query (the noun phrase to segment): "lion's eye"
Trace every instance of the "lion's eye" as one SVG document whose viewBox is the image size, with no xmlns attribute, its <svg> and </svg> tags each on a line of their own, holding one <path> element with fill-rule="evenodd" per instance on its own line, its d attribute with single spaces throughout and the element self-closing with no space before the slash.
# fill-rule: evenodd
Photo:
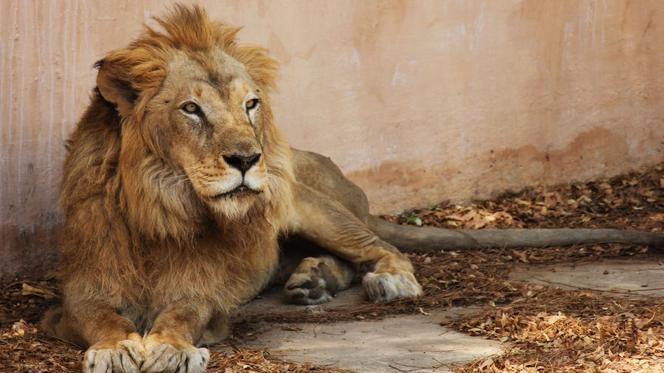
<svg viewBox="0 0 664 373">
<path fill-rule="evenodd" d="M 245 105 L 247 111 L 249 111 L 257 107 L 259 103 L 259 99 L 257 98 L 252 98 L 247 101 Z"/>
<path fill-rule="evenodd" d="M 181 108 L 185 113 L 192 114 L 197 114 L 201 112 L 200 106 L 193 102 L 189 102 L 184 104 Z"/>
</svg>

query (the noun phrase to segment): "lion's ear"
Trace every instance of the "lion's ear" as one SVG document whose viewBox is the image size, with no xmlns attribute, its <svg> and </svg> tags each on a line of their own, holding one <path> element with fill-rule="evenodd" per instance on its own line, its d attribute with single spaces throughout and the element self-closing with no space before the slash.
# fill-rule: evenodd
<svg viewBox="0 0 664 373">
<path fill-rule="evenodd" d="M 115 105 L 120 116 L 125 117 L 129 116 L 131 112 L 138 95 L 136 91 L 133 87 L 129 75 L 123 67 L 103 59 L 94 64 L 98 70 L 97 81 L 97 86 L 103 98 L 107 101 Z"/>
</svg>

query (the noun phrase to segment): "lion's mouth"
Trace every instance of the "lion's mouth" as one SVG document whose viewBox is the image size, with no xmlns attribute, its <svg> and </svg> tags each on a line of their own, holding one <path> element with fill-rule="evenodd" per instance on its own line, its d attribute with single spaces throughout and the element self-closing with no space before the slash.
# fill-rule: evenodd
<svg viewBox="0 0 664 373">
<path fill-rule="evenodd" d="M 230 191 L 215 195 L 210 198 L 216 200 L 233 197 L 238 198 L 254 195 L 260 193 L 260 191 L 256 190 L 250 188 L 245 185 L 241 185 L 236 188 Z"/>
</svg>

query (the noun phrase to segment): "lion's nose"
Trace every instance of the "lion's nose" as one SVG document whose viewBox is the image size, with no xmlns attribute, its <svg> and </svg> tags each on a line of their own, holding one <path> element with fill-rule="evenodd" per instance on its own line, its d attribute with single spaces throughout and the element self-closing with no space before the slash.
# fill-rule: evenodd
<svg viewBox="0 0 664 373">
<path fill-rule="evenodd" d="M 222 156 L 228 165 L 239 170 L 244 174 L 248 170 L 257 163 L 261 156 L 262 155 L 259 153 L 248 155 L 238 154 L 234 154 L 227 156 Z"/>
</svg>

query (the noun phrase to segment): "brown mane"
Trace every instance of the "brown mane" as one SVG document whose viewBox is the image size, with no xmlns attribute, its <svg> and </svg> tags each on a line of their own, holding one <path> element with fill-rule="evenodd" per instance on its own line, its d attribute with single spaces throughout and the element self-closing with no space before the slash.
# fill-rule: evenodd
<svg viewBox="0 0 664 373">
<path fill-rule="evenodd" d="M 190 8 L 177 4 L 167 18 L 154 18 L 163 29 L 163 33 L 145 25 L 145 33 L 126 48 L 112 52 L 97 64 L 108 63 L 119 68 L 108 72 L 115 78 L 131 82 L 132 88 L 141 93 L 137 107 L 139 112 L 144 109 L 145 102 L 157 91 L 167 74 L 167 65 L 170 53 L 176 50 L 183 51 L 203 65 L 207 63 L 197 52 L 208 50 L 214 47 L 220 47 L 229 55 L 243 64 L 251 77 L 262 89 L 268 91 L 274 88 L 276 80 L 278 63 L 269 56 L 266 49 L 258 46 L 238 44 L 235 37 L 241 28 L 228 26 L 219 22 L 211 21 L 203 10 L 197 6 Z"/>
<path fill-rule="evenodd" d="M 161 252 L 157 256 L 167 261 L 186 260 L 203 255 L 196 248 L 197 241 L 212 231 L 222 232 L 220 246 L 229 247 L 225 252 L 207 253 L 211 267 L 217 262 L 238 261 L 233 267 L 238 271 L 250 270 L 251 264 L 240 254 L 244 249 L 260 247 L 261 241 L 283 229 L 293 178 L 290 149 L 273 123 L 267 94 L 275 85 L 277 64 L 264 48 L 238 44 L 234 38 L 240 29 L 209 20 L 204 11 L 197 7 L 189 8 L 177 5 L 167 18 L 155 18 L 163 32 L 147 27 L 143 35 L 125 48 L 111 52 L 96 65 L 99 69 L 98 85 L 106 79 L 127 82 L 129 91 L 134 92 L 132 112 L 124 116 L 97 91 L 93 95 L 91 103 L 70 140 L 72 147 L 65 163 L 62 199 L 66 220 L 63 242 L 61 274 L 65 283 L 80 283 L 80 291 L 94 297 L 100 288 L 128 299 L 138 300 L 148 280 L 143 267 L 147 250 Z M 146 107 L 160 88 L 168 73 L 168 59 L 174 52 L 183 52 L 203 66 L 209 63 L 202 52 L 219 47 L 246 67 L 248 73 L 264 93 L 264 117 L 267 124 L 261 135 L 268 172 L 267 189 L 242 221 L 230 222 L 212 213 L 198 198 L 180 170 L 173 166 L 157 138 L 151 133 L 149 124 L 143 122 Z M 201 296 L 214 298 L 218 288 L 234 278 L 242 278 L 231 273 L 220 273 L 217 285 L 197 284 Z M 216 299 L 222 308 L 227 309 L 242 301 L 238 299 Z M 189 273 L 170 276 L 180 280 L 181 286 L 188 286 Z M 91 256 L 97 256 L 98 268 L 89 266 Z"/>
</svg>

